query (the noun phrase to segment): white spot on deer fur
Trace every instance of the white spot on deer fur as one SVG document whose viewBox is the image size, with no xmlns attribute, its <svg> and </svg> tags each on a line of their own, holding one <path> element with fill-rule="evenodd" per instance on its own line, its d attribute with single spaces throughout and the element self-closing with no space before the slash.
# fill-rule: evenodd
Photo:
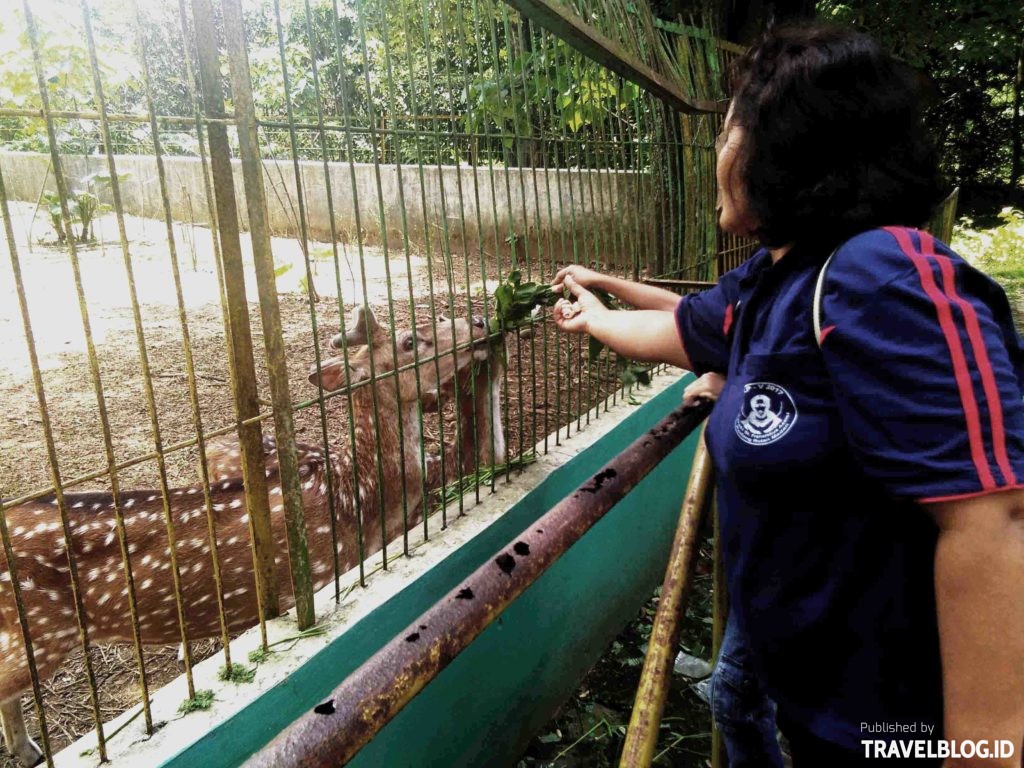
<svg viewBox="0 0 1024 768">
<path fill-rule="evenodd" d="M 135 505 L 136 499 L 132 498 L 130 498 L 125 502 L 124 506 L 126 509 L 129 508 L 133 507 Z"/>
<path fill-rule="evenodd" d="M 154 580 L 151 578 L 147 578 L 140 585 L 142 589 L 149 589 L 152 585 Z"/>
<path fill-rule="evenodd" d="M 72 506 L 73 509 L 79 509 L 83 507 L 84 507 L 85 503 L 84 501 L 79 501 Z M 42 510 L 37 510 L 33 513 L 36 514 L 40 514 Z"/>
<path fill-rule="evenodd" d="M 242 500 L 238 498 L 231 500 L 229 505 L 231 509 L 236 509 L 241 508 L 242 504 Z"/>
<path fill-rule="evenodd" d="M 214 504 L 212 509 L 216 512 L 221 512 L 225 510 L 226 506 L 226 505 L 222 503 L 220 504 Z"/>
<path fill-rule="evenodd" d="M 224 482 L 221 486 L 221 490 L 227 490 L 231 487 L 231 483 L 229 482 Z M 227 477 L 229 476 L 225 475 L 220 478 L 223 480 L 229 478 Z"/>
<path fill-rule="evenodd" d="M 34 580 L 30 574 L 20 579 L 19 583 L 21 590 L 33 590 L 36 588 L 36 584 Z"/>
<path fill-rule="evenodd" d="M 154 494 L 152 495 L 151 495 L 146 498 L 146 502 L 152 502 L 156 500 L 158 495 Z"/>
<path fill-rule="evenodd" d="M 269 493 L 276 495 L 281 495 L 282 493 L 281 488 L 278 486 L 271 489 Z"/>
<path fill-rule="evenodd" d="M 199 488 L 191 487 L 187 492 L 188 495 L 193 495 L 199 492 Z"/>
<path fill-rule="evenodd" d="M 107 574 L 105 581 L 108 583 L 114 583 L 117 579 L 118 575 L 116 571 L 112 571 Z"/>
<path fill-rule="evenodd" d="M 92 505 L 91 509 L 94 511 L 98 510 L 101 508 L 102 504 L 97 502 Z"/>
<path fill-rule="evenodd" d="M 277 504 L 279 505 L 275 505 L 270 509 L 274 513 L 279 513 L 283 511 L 283 505 L 281 504 Z"/>
<path fill-rule="evenodd" d="M 325 534 L 330 533 L 330 526 L 326 525 L 322 525 L 324 526 L 319 526 L 315 529 L 315 533 L 320 534 Z"/>
<path fill-rule="evenodd" d="M 247 524 L 249 520 L 249 516 L 246 512 L 246 514 L 244 514 L 239 518 L 239 522 L 243 524 Z"/>
<path fill-rule="evenodd" d="M 97 605 L 103 605 L 111 599 L 112 595 L 108 592 L 104 592 L 97 600 Z"/>
</svg>

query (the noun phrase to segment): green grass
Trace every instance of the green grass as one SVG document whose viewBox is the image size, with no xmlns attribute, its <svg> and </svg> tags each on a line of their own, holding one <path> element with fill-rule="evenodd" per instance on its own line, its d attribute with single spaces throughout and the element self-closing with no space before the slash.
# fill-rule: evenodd
<svg viewBox="0 0 1024 768">
<path fill-rule="evenodd" d="M 253 681 L 256 671 L 256 667 L 248 667 L 238 664 L 231 664 L 230 669 L 226 666 L 221 667 L 218 674 L 219 679 L 223 681 L 229 681 L 237 683 L 248 683 Z"/>
<path fill-rule="evenodd" d="M 194 711 L 210 709 L 214 699 L 214 695 L 213 691 L 209 689 L 196 691 L 195 697 L 183 701 L 177 710 L 182 714 L 187 714 Z"/>
</svg>

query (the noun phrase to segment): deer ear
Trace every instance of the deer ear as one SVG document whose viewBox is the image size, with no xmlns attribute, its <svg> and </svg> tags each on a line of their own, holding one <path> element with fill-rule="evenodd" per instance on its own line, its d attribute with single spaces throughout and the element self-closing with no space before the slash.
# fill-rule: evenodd
<svg viewBox="0 0 1024 768">
<path fill-rule="evenodd" d="M 327 391 L 332 391 L 361 382 L 369 378 L 369 372 L 363 367 L 346 367 L 342 358 L 330 358 L 322 362 L 319 371 L 314 363 L 309 370 L 308 381 L 315 386 L 321 387 Z"/>
<path fill-rule="evenodd" d="M 339 350 L 346 346 L 350 347 L 368 344 L 371 337 L 378 338 L 383 332 L 368 305 L 354 307 L 346 334 L 338 334 L 331 339 L 330 346 L 334 349 Z"/>
</svg>

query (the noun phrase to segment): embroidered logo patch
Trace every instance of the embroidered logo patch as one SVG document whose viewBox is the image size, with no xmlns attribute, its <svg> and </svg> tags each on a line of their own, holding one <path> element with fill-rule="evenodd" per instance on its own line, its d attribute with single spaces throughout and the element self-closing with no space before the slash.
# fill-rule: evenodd
<svg viewBox="0 0 1024 768">
<path fill-rule="evenodd" d="M 751 445 L 766 445 L 781 439 L 791 428 L 797 419 L 797 410 L 792 398 L 784 388 L 768 382 L 752 382 L 745 385 L 743 406 L 735 421 L 735 432 L 743 441 Z"/>
</svg>

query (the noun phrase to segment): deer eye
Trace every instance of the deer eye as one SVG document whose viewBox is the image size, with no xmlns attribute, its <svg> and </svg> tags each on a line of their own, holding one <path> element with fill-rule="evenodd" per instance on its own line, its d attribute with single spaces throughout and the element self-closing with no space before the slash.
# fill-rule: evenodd
<svg viewBox="0 0 1024 768">
<path fill-rule="evenodd" d="M 402 348 L 406 351 L 412 351 L 415 345 L 415 337 L 412 333 L 404 337 L 402 341 Z"/>
</svg>

